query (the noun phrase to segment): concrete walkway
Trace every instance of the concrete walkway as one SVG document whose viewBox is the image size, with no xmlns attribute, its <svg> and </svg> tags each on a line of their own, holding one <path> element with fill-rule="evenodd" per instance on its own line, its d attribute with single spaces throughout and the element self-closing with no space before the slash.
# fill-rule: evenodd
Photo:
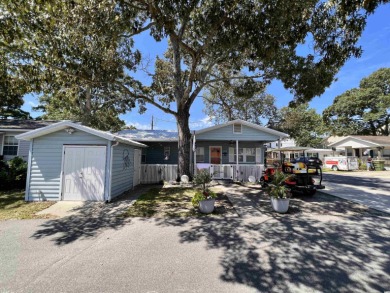
<svg viewBox="0 0 390 293">
<path fill-rule="evenodd" d="M 215 189 L 224 193 L 232 204 L 238 215 L 242 218 L 247 218 L 260 217 L 264 216 L 258 208 L 257 204 L 248 197 L 248 195 L 256 195 L 260 191 L 256 189 L 250 189 L 246 187 L 235 184 L 228 185 L 220 185 Z M 257 187 L 260 188 L 260 185 Z"/>
<path fill-rule="evenodd" d="M 37 213 L 39 215 L 50 215 L 56 218 L 60 218 L 78 215 L 79 214 L 90 214 L 99 215 L 103 213 L 108 215 L 121 214 L 133 204 L 137 200 L 139 196 L 145 193 L 150 189 L 154 187 L 153 185 L 139 185 L 135 189 L 128 192 L 115 199 L 109 203 L 102 202 L 80 201 L 58 201 L 53 205 L 48 208 Z"/>
</svg>

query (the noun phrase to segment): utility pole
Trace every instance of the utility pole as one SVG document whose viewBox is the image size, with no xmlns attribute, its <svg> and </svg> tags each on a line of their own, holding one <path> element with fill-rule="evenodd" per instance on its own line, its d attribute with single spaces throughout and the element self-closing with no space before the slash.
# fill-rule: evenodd
<svg viewBox="0 0 390 293">
<path fill-rule="evenodd" d="M 153 130 L 154 126 L 154 120 L 153 122 L 154 118 L 152 114 L 151 126 L 151 130 Z"/>
</svg>

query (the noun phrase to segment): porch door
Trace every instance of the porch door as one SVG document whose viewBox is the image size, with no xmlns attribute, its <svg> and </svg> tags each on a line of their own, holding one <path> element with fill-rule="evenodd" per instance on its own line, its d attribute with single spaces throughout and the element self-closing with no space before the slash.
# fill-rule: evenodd
<svg viewBox="0 0 390 293">
<path fill-rule="evenodd" d="M 210 147 L 210 163 L 213 164 L 221 164 L 222 158 L 222 147 L 218 146 L 214 146 Z"/>
</svg>

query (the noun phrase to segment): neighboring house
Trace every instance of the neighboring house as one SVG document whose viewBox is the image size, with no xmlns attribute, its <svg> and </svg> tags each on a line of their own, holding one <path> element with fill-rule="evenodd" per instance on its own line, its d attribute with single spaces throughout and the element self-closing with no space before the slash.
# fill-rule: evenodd
<svg viewBox="0 0 390 293">
<path fill-rule="evenodd" d="M 264 166 L 265 152 L 266 149 L 265 144 L 288 137 L 287 134 L 241 120 L 235 120 L 226 123 L 195 131 L 192 132 L 191 144 L 194 146 L 191 158 L 191 162 L 193 173 L 202 168 L 209 168 L 215 179 L 223 179 L 248 180 L 248 174 L 255 176 L 259 176 Z M 173 179 L 177 165 L 178 146 L 177 148 L 178 135 L 177 132 L 173 132 L 158 130 L 123 130 L 118 133 L 120 136 L 146 144 L 149 148 L 143 149 L 142 160 L 143 166 L 142 175 L 148 174 L 148 169 L 157 168 L 153 173 L 162 180 Z M 147 175 L 143 177 L 144 182 L 153 182 L 158 181 L 154 175 L 148 179 Z M 168 167 L 169 175 L 163 173 Z"/>
<path fill-rule="evenodd" d="M 331 142 L 328 145 L 329 147 L 342 148 L 344 149 L 347 156 L 356 156 L 360 158 L 366 157 L 369 155 L 374 158 L 378 157 L 383 158 L 388 161 L 390 160 L 390 136 L 369 136 L 349 135 L 351 136 L 339 137 L 331 137 L 326 140 Z"/>
<path fill-rule="evenodd" d="M 141 148 L 147 147 L 144 144 L 78 124 L 67 121 L 63 121 L 38 129 L 18 135 L 15 139 L 30 141 L 30 145 L 25 200 L 29 201 L 44 200 L 85 200 L 108 201 L 139 184 L 140 180 Z"/>
<path fill-rule="evenodd" d="M 286 147 L 295 147 L 296 145 L 295 140 L 291 138 L 287 137 L 288 138 L 284 138 L 279 142 L 280 141 L 271 142 L 266 144 L 267 148 L 268 149 L 272 149 Z"/>
<path fill-rule="evenodd" d="M 49 121 L 41 120 L 39 121 L 31 120 L 3 119 L 0 119 L 0 159 L 3 159 L 7 161 L 17 156 L 21 157 L 25 160 L 27 160 L 29 151 L 30 142 L 16 139 L 15 136 L 29 131 L 47 126 L 57 122 L 58 121 Z"/>
</svg>

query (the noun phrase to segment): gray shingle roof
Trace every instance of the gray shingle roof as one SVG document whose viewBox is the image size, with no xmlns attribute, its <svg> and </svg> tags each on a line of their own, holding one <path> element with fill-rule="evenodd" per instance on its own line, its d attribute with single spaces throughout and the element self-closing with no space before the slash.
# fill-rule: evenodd
<svg viewBox="0 0 390 293">
<path fill-rule="evenodd" d="M 117 133 L 118 136 L 137 141 L 178 141 L 178 134 L 177 132 L 162 130 L 122 130 Z"/>
<path fill-rule="evenodd" d="M 8 119 L 0 119 L 0 129 L 6 129 L 13 130 L 11 129 L 23 130 L 21 129 L 31 130 L 41 128 L 58 122 L 59 121 L 49 120 L 28 120 Z"/>
</svg>

